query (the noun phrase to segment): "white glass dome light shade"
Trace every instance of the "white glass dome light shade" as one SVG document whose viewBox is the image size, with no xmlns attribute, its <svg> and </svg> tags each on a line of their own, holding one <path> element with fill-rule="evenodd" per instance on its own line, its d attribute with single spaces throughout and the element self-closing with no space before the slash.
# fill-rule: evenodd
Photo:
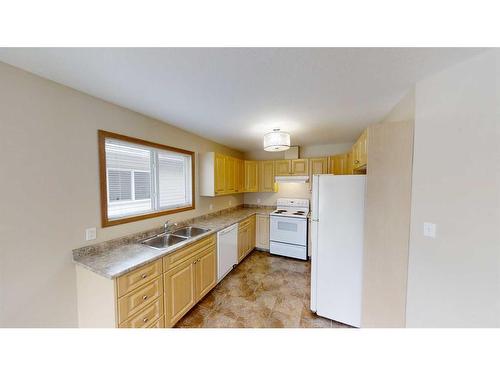
<svg viewBox="0 0 500 375">
<path fill-rule="evenodd" d="M 278 129 L 274 129 L 272 132 L 265 134 L 264 139 L 264 151 L 275 152 L 288 150 L 290 147 L 290 136 L 288 133 L 282 132 Z"/>
</svg>

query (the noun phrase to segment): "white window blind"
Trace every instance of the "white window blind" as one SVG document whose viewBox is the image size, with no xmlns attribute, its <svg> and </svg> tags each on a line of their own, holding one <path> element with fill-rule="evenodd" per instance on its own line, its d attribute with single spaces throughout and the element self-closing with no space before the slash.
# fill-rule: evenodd
<svg viewBox="0 0 500 375">
<path fill-rule="evenodd" d="M 176 208 L 187 207 L 192 205 L 191 155 L 141 145 L 106 137 L 105 144 L 107 191 L 108 219 L 114 219 Z"/>
</svg>

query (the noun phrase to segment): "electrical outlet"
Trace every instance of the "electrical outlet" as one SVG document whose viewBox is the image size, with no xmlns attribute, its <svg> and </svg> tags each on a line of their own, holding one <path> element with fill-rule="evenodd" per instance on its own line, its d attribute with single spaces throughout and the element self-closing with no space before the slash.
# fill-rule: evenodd
<svg viewBox="0 0 500 375">
<path fill-rule="evenodd" d="M 423 230 L 425 238 L 426 237 L 435 238 L 436 236 L 436 224 L 427 222 L 424 222 L 424 226 Z"/>
<path fill-rule="evenodd" d="M 86 241 L 95 240 L 97 236 L 96 230 L 95 226 L 94 228 L 87 228 L 85 231 L 85 239 Z"/>
</svg>

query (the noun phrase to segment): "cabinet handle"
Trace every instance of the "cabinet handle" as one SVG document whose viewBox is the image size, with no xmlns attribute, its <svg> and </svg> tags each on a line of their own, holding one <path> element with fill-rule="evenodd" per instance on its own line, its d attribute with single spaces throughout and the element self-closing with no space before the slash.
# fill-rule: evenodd
<svg viewBox="0 0 500 375">
<path fill-rule="evenodd" d="M 142 273 L 141 278 L 144 279 L 148 276 L 145 272 L 145 274 L 143 274 Z"/>
<path fill-rule="evenodd" d="M 147 300 L 148 296 L 146 295 L 145 294 L 142 298 L 143 300 Z"/>
<path fill-rule="evenodd" d="M 143 322 L 146 323 L 149 319 L 150 318 L 147 317 L 143 318 Z"/>
</svg>

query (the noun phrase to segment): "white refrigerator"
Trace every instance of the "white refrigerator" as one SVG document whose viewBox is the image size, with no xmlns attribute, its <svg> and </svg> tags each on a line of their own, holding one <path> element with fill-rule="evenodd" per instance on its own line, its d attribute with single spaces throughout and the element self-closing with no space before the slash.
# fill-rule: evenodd
<svg viewBox="0 0 500 375">
<path fill-rule="evenodd" d="M 363 248 L 364 209 L 366 177 L 365 175 L 313 175 L 311 231 L 312 240 L 311 265 L 311 310 L 324 317 L 356 327 L 360 327 L 361 323 Z"/>
</svg>

